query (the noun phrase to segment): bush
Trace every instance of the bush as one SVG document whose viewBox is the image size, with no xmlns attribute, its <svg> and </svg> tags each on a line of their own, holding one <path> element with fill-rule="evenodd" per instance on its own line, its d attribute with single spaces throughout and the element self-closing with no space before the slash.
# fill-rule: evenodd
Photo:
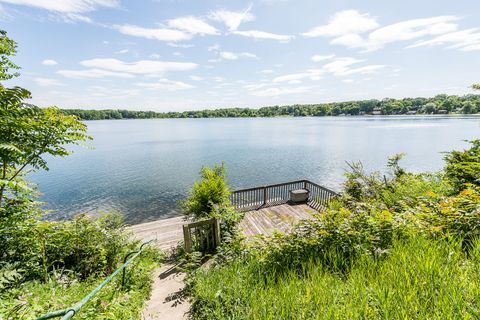
<svg viewBox="0 0 480 320">
<path fill-rule="evenodd" d="M 0 263 L 0 269 L 5 268 L 11 271 L 16 270 L 22 275 L 23 280 L 34 280 L 49 281 L 52 272 L 60 272 L 67 275 L 73 279 L 85 279 L 93 275 L 104 276 L 112 272 L 127 251 L 136 246 L 137 242 L 129 240 L 128 235 L 123 228 L 123 218 L 117 214 L 106 214 L 96 218 L 85 215 L 78 215 L 72 221 L 54 222 L 31 219 L 18 222 L 15 226 L 9 226 L 1 225 L 0 230 L 0 236 L 2 249 L 2 259 Z"/>
<path fill-rule="evenodd" d="M 75 315 L 74 319 L 113 319 L 117 320 L 130 319 L 140 319 L 144 304 L 150 294 L 153 281 L 152 272 L 158 265 L 162 256 L 153 246 L 143 251 L 141 255 L 128 266 L 125 285 L 122 290 L 121 283 L 121 273 L 117 276 L 80 309 L 80 312 Z M 30 281 L 24 283 L 7 291 L 0 293 L 0 319 L 32 319 L 51 311 L 63 309 L 73 305 L 78 302 L 103 281 L 104 277 L 91 276 L 82 281 L 69 278 L 59 270 L 51 274 L 50 280 L 46 283 L 38 280 Z"/>
<path fill-rule="evenodd" d="M 229 198 L 230 194 L 230 190 L 226 180 L 226 171 L 223 163 L 220 165 L 215 165 L 211 168 L 206 166 L 201 169 L 201 180 L 194 183 L 189 198 L 181 202 L 181 206 L 184 211 L 184 215 L 195 220 L 212 217 L 212 213 L 216 205 L 217 206 L 229 206 L 230 202 Z"/>
<path fill-rule="evenodd" d="M 454 187 L 458 192 L 466 188 L 466 184 L 474 184 L 480 187 L 480 140 L 474 140 L 470 142 L 472 146 L 469 149 L 461 151 L 454 151 L 447 153 L 444 158 L 446 162 L 445 171 L 447 178 L 452 182 Z"/>
</svg>

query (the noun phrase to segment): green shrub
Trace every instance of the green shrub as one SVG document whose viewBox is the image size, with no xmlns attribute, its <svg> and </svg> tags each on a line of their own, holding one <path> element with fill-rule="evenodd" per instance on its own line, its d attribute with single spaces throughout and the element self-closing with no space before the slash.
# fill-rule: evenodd
<svg viewBox="0 0 480 320">
<path fill-rule="evenodd" d="M 150 294 L 153 281 L 153 270 L 158 266 L 162 256 L 156 248 L 152 246 L 143 251 L 141 255 L 127 267 L 125 287 L 121 288 L 121 273 L 116 277 L 80 309 L 79 313 L 75 315 L 74 319 L 113 319 L 117 320 L 130 319 L 141 319 L 140 314 Z M 0 319 L 32 319 L 51 311 L 63 309 L 73 305 L 78 302 L 103 281 L 104 277 L 91 276 L 84 280 L 80 281 L 70 278 L 60 270 L 52 273 L 49 282 L 44 282 L 36 280 L 25 282 L 4 292 L 0 292 Z"/>
<path fill-rule="evenodd" d="M 469 149 L 461 151 L 453 151 L 446 154 L 444 158 L 446 162 L 445 171 L 446 176 L 453 184 L 456 190 L 460 191 L 466 188 L 466 184 L 474 184 L 480 187 L 480 140 L 474 140 L 470 142 L 472 146 Z"/>
<path fill-rule="evenodd" d="M 226 171 L 223 163 L 220 165 L 215 165 L 211 168 L 206 166 L 201 169 L 201 180 L 195 182 L 190 191 L 189 198 L 181 202 L 181 206 L 185 214 L 190 218 L 197 220 L 211 217 L 215 206 L 226 206 L 230 205 L 230 190 L 226 180 Z"/>
<path fill-rule="evenodd" d="M 21 269 L 23 280 L 35 280 L 48 281 L 52 273 L 60 270 L 74 279 L 85 279 L 93 275 L 104 276 L 112 272 L 127 251 L 136 246 L 137 242 L 129 240 L 128 236 L 123 227 L 123 218 L 118 214 L 106 214 L 96 218 L 86 215 L 78 215 L 71 221 L 58 222 L 37 220 L 33 219 L 20 221 L 13 226 L 1 225 L 0 230 L 0 245 L 6 250 L 2 250 L 2 259 L 0 263 L 0 271 L 7 265 L 9 270 Z"/>
</svg>

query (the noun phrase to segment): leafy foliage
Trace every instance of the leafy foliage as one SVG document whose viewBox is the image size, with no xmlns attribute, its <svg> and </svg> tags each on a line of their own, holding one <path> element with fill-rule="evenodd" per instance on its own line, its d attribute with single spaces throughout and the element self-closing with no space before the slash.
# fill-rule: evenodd
<svg viewBox="0 0 480 320">
<path fill-rule="evenodd" d="M 466 150 L 460 151 L 453 151 L 446 154 L 445 159 L 446 163 L 445 172 L 447 176 L 453 183 L 457 191 L 461 190 L 467 187 L 466 184 L 471 184 L 480 185 L 480 140 L 470 141 L 472 147 Z"/>
<path fill-rule="evenodd" d="M 15 55 L 17 51 L 17 46 L 16 42 L 9 38 L 5 30 L 0 30 L 0 81 L 10 79 L 19 75 L 18 72 L 9 73 L 12 70 L 17 70 L 21 68 L 15 64 L 11 61 L 9 57 Z"/>
<path fill-rule="evenodd" d="M 45 158 L 46 155 L 55 156 L 64 156 L 69 154 L 67 146 L 71 144 L 77 144 L 90 138 L 86 133 L 86 125 L 73 116 L 66 116 L 56 108 L 42 109 L 32 105 L 23 104 L 23 100 L 31 96 L 27 90 L 17 87 L 10 89 L 0 86 L 0 215 L 5 214 L 5 202 L 17 202 L 16 192 L 22 189 L 28 189 L 26 183 L 20 178 L 24 169 L 29 166 L 35 169 L 48 169 Z"/>
<path fill-rule="evenodd" d="M 118 215 L 110 214 L 95 218 L 84 215 L 77 216 L 73 221 L 53 222 L 39 219 L 44 213 L 36 199 L 36 188 L 23 178 L 28 170 L 48 169 L 46 156 L 67 156 L 70 152 L 67 147 L 90 139 L 86 132 L 88 127 L 76 117 L 62 113 L 55 107 L 43 109 L 23 102 L 30 97 L 30 92 L 20 87 L 8 88 L 0 85 L 0 319 L 34 318 L 40 314 L 76 303 L 80 300 L 118 266 L 127 252 L 137 246 L 137 242 L 131 240 L 123 228 L 123 219 Z M 158 250 L 150 250 L 150 258 L 139 262 L 139 269 L 135 275 L 128 277 L 125 289 L 132 292 L 120 291 L 114 283 L 94 299 L 89 309 L 81 313 L 88 318 L 111 319 L 138 318 L 142 306 L 150 291 L 151 273 L 158 259 L 152 259 L 152 254 L 159 256 Z M 19 68 L 8 59 L 17 52 L 15 42 L 7 37 L 5 32 L 0 31 L 0 80 L 5 80 L 17 75 L 8 71 Z"/>
<path fill-rule="evenodd" d="M 11 286 L 8 290 L 0 292 L 0 319 L 34 319 L 41 315 L 53 310 L 59 310 L 75 304 L 103 281 L 105 277 L 91 276 L 81 281 L 71 277 L 65 270 L 60 269 L 51 275 L 51 279 L 46 283 L 37 280 L 22 283 L 21 285 Z M 156 249 L 152 247 L 142 252 L 141 258 L 134 261 L 127 269 L 125 287 L 121 288 L 121 276 L 115 278 L 86 304 L 75 317 L 79 319 L 140 319 L 144 304 L 150 295 L 153 279 L 152 275 L 153 271 L 158 265 L 162 257 Z M 0 271 L 0 282 L 2 281 Z"/>
<path fill-rule="evenodd" d="M 229 198 L 230 192 L 229 187 L 226 181 L 226 173 L 224 164 L 219 165 L 215 165 L 211 168 L 207 166 L 203 167 L 200 172 L 201 180 L 195 182 L 191 189 L 189 198 L 182 202 L 181 205 L 186 215 L 196 220 L 213 216 L 214 209 L 218 211 L 217 206 L 227 206 L 231 204 Z"/>
</svg>

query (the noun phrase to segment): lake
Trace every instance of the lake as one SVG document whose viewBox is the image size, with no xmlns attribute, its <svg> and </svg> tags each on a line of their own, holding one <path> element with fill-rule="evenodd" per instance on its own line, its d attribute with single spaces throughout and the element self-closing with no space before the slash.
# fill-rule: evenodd
<svg viewBox="0 0 480 320">
<path fill-rule="evenodd" d="M 401 152 L 408 154 L 400 164 L 414 172 L 439 170 L 443 165 L 442 152 L 466 147 L 465 139 L 472 139 L 480 136 L 479 116 L 371 116 L 364 117 L 273 118 L 122 120 L 88 121 L 89 134 L 95 139 L 87 144 L 94 148 L 73 147 L 75 153 L 69 157 L 49 159 L 50 171 L 31 173 L 28 177 L 38 184 L 39 189 L 43 194 L 41 200 L 47 202 L 46 208 L 52 210 L 48 217 L 52 219 L 64 219 L 81 212 L 93 213 L 115 210 L 121 212 L 131 224 L 179 215 L 177 200 L 184 198 L 202 166 L 225 162 L 228 172 L 229 182 L 234 189 L 276 183 L 305 178 L 336 190 L 340 190 L 344 171 L 347 167 L 346 162 L 361 161 L 367 170 L 384 170 L 389 155 Z"/>
</svg>

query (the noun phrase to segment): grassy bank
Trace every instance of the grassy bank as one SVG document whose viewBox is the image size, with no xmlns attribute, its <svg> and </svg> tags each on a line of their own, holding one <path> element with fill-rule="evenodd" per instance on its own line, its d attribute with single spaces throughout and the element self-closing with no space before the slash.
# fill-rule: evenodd
<svg viewBox="0 0 480 320">
<path fill-rule="evenodd" d="M 480 253 L 478 245 L 467 259 L 458 241 L 439 241 L 418 237 L 418 238 L 395 242 L 391 251 L 388 255 L 382 258 L 363 256 L 355 261 L 345 273 L 332 271 L 324 267 L 320 261 L 314 259 L 304 262 L 299 270 L 289 270 L 279 277 L 271 271 L 264 273 L 263 265 L 255 260 L 237 261 L 226 267 L 217 269 L 213 272 L 201 270 L 196 276 L 196 282 L 193 290 L 196 298 L 195 319 L 453 319 L 477 319 L 480 315 L 478 308 L 480 304 Z M 338 253 L 328 252 L 333 256 Z"/>
<path fill-rule="evenodd" d="M 1 294 L 0 299 L 0 319 L 34 319 L 48 312 L 67 308 L 77 303 L 104 280 L 104 276 L 93 276 L 81 281 L 73 280 L 59 274 L 47 282 L 35 280 L 26 282 Z M 128 267 L 125 285 L 122 290 L 121 283 L 121 273 L 116 277 L 93 298 L 75 315 L 75 319 L 140 319 L 140 315 L 146 301 L 149 297 L 153 281 L 152 272 L 159 264 L 158 250 L 145 250 L 132 265 Z"/>
</svg>

